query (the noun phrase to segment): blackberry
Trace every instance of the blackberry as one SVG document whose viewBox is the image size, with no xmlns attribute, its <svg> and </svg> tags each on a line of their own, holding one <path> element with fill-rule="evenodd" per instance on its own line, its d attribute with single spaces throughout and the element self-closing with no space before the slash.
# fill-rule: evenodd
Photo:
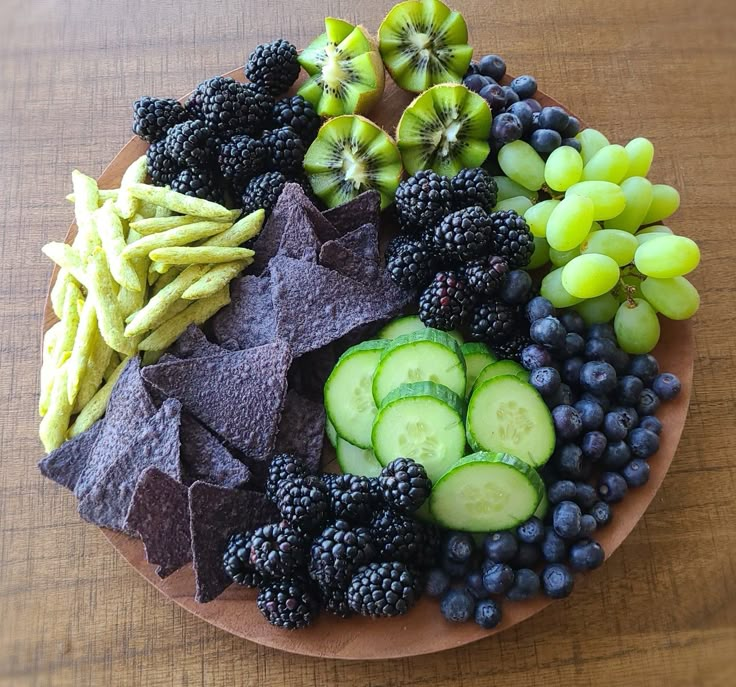
<svg viewBox="0 0 736 687">
<path fill-rule="evenodd" d="M 144 96 L 133 102 L 133 118 L 132 131 L 141 138 L 151 143 L 162 139 L 172 127 L 188 119 L 188 114 L 184 107 L 177 101 L 173 99 L 161 99 Z"/>
<path fill-rule="evenodd" d="M 508 265 L 504 259 L 497 256 L 492 256 L 488 258 L 483 258 L 469 262 L 465 266 L 463 272 L 469 287 L 478 295 L 484 297 L 489 297 L 495 295 L 500 289 L 504 281 L 504 277 L 508 272 Z"/>
<path fill-rule="evenodd" d="M 334 615 L 345 618 L 350 616 L 352 612 L 348 603 L 346 589 L 338 588 L 340 589 L 331 589 L 323 591 L 321 596 L 322 604 L 322 608 L 326 611 Z"/>
<path fill-rule="evenodd" d="M 330 490 L 333 488 L 337 481 L 341 476 L 340 474 L 332 473 L 323 473 L 319 476 L 324 485 Z"/>
<path fill-rule="evenodd" d="M 170 184 L 180 171 L 178 164 L 167 154 L 166 149 L 165 140 L 160 140 L 151 144 L 146 152 L 148 173 L 154 185 L 161 186 L 165 186 Z"/>
<path fill-rule="evenodd" d="M 388 509 L 384 509 L 376 513 L 371 523 L 371 529 L 378 557 L 382 560 L 391 560 L 414 564 L 418 556 L 422 553 L 426 538 L 422 524 L 403 514 Z"/>
<path fill-rule="evenodd" d="M 291 478 L 281 482 L 277 490 L 275 502 L 282 516 L 292 525 L 304 531 L 313 531 L 320 528 L 329 511 L 329 502 L 328 491 L 324 484 L 315 476 Z"/>
<path fill-rule="evenodd" d="M 182 167 L 205 168 L 211 163 L 214 153 L 214 141 L 211 129 L 201 120 L 189 120 L 175 125 L 168 132 L 165 139 L 165 148 L 167 155 L 177 162 Z"/>
<path fill-rule="evenodd" d="M 473 297 L 466 281 L 453 271 L 443 271 L 437 273 L 429 285 L 419 297 L 419 317 L 426 326 L 448 331 L 462 326 L 469 318 L 473 304 Z"/>
<path fill-rule="evenodd" d="M 352 523 L 361 523 L 369 521 L 373 513 L 374 497 L 369 479 L 367 477 L 356 475 L 344 474 L 338 476 L 333 482 L 329 489 L 330 504 L 333 514 L 337 519 L 346 520 Z"/>
<path fill-rule="evenodd" d="M 260 585 L 262 581 L 262 576 L 251 567 L 249 560 L 250 551 L 248 541 L 251 535 L 250 533 L 235 533 L 230 538 L 226 549 L 223 556 L 223 562 L 226 574 L 236 583 L 247 587 L 255 587 Z"/>
<path fill-rule="evenodd" d="M 417 233 L 423 229 L 429 229 L 439 224 L 442 220 L 452 209 L 452 187 L 449 179 L 429 170 L 422 170 L 400 183 L 395 195 L 395 205 L 398 222 L 402 230 L 407 233 Z"/>
<path fill-rule="evenodd" d="M 469 329 L 470 339 L 487 342 L 492 346 L 508 341 L 518 332 L 518 314 L 516 309 L 499 301 L 479 303 L 473 311 Z"/>
<path fill-rule="evenodd" d="M 281 482 L 291 479 L 308 476 L 308 471 L 304 463 L 290 454 L 283 453 L 274 456 L 269 465 L 267 481 L 265 487 L 266 494 L 271 500 L 275 499 L 278 488 Z"/>
<path fill-rule="evenodd" d="M 306 150 L 303 142 L 292 127 L 280 127 L 282 128 L 264 132 L 261 139 L 266 149 L 266 155 L 268 168 L 273 171 L 279 171 L 287 175 L 299 173 L 302 169 L 302 164 Z"/>
<path fill-rule="evenodd" d="M 423 466 L 408 458 L 397 458 L 382 469 L 379 479 L 385 501 L 393 509 L 406 512 L 416 511 L 426 500 L 430 493 L 432 485 Z"/>
<path fill-rule="evenodd" d="M 386 252 L 386 268 L 393 281 L 403 289 L 411 289 L 425 286 L 431 278 L 434 265 L 434 256 L 423 241 L 407 237 L 403 240 L 395 243 Z"/>
<path fill-rule="evenodd" d="M 453 197 L 453 209 L 459 210 L 475 206 L 479 206 L 489 213 L 495 205 L 497 197 L 497 184 L 491 175 L 485 170 L 481 168 L 462 169 L 451 181 Z"/>
<path fill-rule="evenodd" d="M 511 338 L 506 341 L 500 342 L 495 342 L 490 345 L 496 355 L 503 359 L 509 359 L 520 363 L 521 353 L 531 342 L 530 338 L 525 333 L 515 333 Z"/>
<path fill-rule="evenodd" d="M 207 200 L 218 203 L 223 203 L 224 196 L 213 173 L 206 169 L 185 169 L 172 180 L 170 185 L 172 190 L 186 195 Z"/>
<path fill-rule="evenodd" d="M 249 181 L 242 195 L 242 206 L 244 214 L 248 214 L 258 209 L 263 208 L 267 216 L 269 215 L 276 203 L 287 181 L 286 177 L 280 172 L 274 172 L 265 173 L 255 177 Z"/>
<path fill-rule="evenodd" d="M 312 104 L 299 95 L 295 95 L 277 101 L 274 105 L 272 116 L 274 124 L 280 127 L 288 126 L 295 130 L 306 145 L 310 144 L 316 137 L 321 124 L 321 118 L 316 112 Z"/>
<path fill-rule="evenodd" d="M 282 38 L 269 43 L 258 45 L 250 55 L 244 69 L 245 76 L 252 82 L 260 86 L 271 95 L 278 95 L 287 91 L 297 79 L 300 69 L 296 47 Z"/>
<path fill-rule="evenodd" d="M 262 141 L 246 135 L 238 135 L 223 144 L 219 149 L 218 162 L 222 175 L 236 186 L 243 185 L 251 178 L 263 172 L 266 166 L 266 148 Z"/>
<path fill-rule="evenodd" d="M 510 268 L 519 268 L 527 266 L 534 251 L 534 244 L 533 237 L 525 220 L 512 210 L 494 212 L 490 216 L 492 227 L 493 252 L 506 260 Z"/>
<path fill-rule="evenodd" d="M 438 527 L 432 524 L 425 523 L 423 526 L 423 538 L 424 542 L 416 562 L 417 567 L 423 571 L 427 571 L 437 565 L 440 557 L 440 550 L 442 543 L 442 536 Z"/>
<path fill-rule="evenodd" d="M 316 598 L 304 582 L 297 579 L 285 579 L 272 582 L 262 588 L 257 597 L 257 606 L 269 623 L 278 627 L 286 629 L 296 629 L 306 627 L 312 623 L 318 612 L 319 606 Z"/>
<path fill-rule="evenodd" d="M 486 255 L 493 246 L 494 226 L 488 213 L 479 206 L 455 211 L 446 216 L 433 230 L 434 243 L 441 255 L 450 260 L 466 261 Z"/>
<path fill-rule="evenodd" d="M 326 528 L 312 543 L 309 562 L 309 575 L 320 587 L 323 591 L 344 587 L 358 567 L 371 561 L 375 555 L 372 533 L 365 527 L 352 527 L 346 520 L 337 520 Z"/>
<path fill-rule="evenodd" d="M 403 563 L 395 561 L 380 563 L 373 563 L 361 568 L 351 580 L 347 595 L 350 608 L 361 615 L 373 617 L 385 617 L 406 614 L 418 598 L 418 587 L 416 579 Z"/>
<path fill-rule="evenodd" d="M 204 120 L 216 134 L 226 134 L 233 135 L 247 133 L 252 135 L 260 134 L 269 118 L 273 105 L 273 98 L 253 84 L 240 83 L 229 77 L 218 76 L 199 84 L 187 103 L 187 108 L 194 117 Z"/>
<path fill-rule="evenodd" d="M 286 523 L 271 523 L 255 529 L 248 540 L 249 554 L 249 564 L 261 575 L 280 578 L 288 576 L 303 567 L 306 557 L 304 536 L 295 528 Z"/>
</svg>

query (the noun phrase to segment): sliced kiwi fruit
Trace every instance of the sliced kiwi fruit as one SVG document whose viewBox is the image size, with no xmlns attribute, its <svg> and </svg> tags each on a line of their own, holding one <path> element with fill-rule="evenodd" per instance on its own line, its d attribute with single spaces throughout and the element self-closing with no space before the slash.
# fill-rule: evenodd
<svg viewBox="0 0 736 687">
<path fill-rule="evenodd" d="M 366 118 L 358 115 L 342 115 L 327 121 L 321 128 L 316 139 L 309 148 L 304 159 L 304 168 L 315 194 L 321 198 L 328 207 L 334 207 L 347 202 L 366 190 L 374 189 L 380 193 L 382 209 L 392 203 L 402 174 L 401 156 L 394 140 L 382 129 Z"/>
<path fill-rule="evenodd" d="M 468 35 L 466 22 L 460 13 L 452 10 L 438 0 L 409 0 L 395 5 L 380 25 L 378 33 L 380 53 L 386 67 L 397 85 L 408 91 L 419 93 L 434 85 L 442 83 L 460 83 L 470 63 L 473 50 L 467 43 Z"/>
<path fill-rule="evenodd" d="M 311 43 L 299 56 L 299 62 L 310 76 L 297 92 L 311 102 L 320 116 L 330 117 L 344 114 L 368 112 L 380 99 L 383 93 L 385 82 L 384 68 L 376 44 L 364 27 L 352 25 L 342 20 L 329 17 L 325 19 L 326 31 Z"/>
<path fill-rule="evenodd" d="M 421 169 L 431 169 L 442 175 L 455 176 L 462 168 L 472 168 L 480 166 L 488 156 L 490 149 L 488 141 L 492 118 L 488 103 L 482 97 L 459 84 L 441 84 L 431 88 L 414 100 L 404 111 L 397 127 L 397 139 L 404 166 L 410 175 Z"/>
</svg>

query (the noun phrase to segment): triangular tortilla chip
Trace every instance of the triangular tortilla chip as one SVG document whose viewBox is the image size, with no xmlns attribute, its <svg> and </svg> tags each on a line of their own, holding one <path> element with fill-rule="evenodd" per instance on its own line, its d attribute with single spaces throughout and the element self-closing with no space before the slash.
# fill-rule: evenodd
<svg viewBox="0 0 736 687">
<path fill-rule="evenodd" d="M 361 226 L 340 237 L 334 241 L 347 249 L 360 256 L 378 263 L 380 259 L 379 256 L 379 237 L 377 225 L 369 223 Z M 326 242 L 325 246 L 331 242 Z"/>
<path fill-rule="evenodd" d="M 371 190 L 361 194 L 349 202 L 324 212 L 324 218 L 332 224 L 340 234 L 346 234 L 366 223 L 371 223 L 378 226 L 380 219 L 380 193 Z"/>
<path fill-rule="evenodd" d="M 240 350 L 262 345 L 272 342 L 276 336 L 275 314 L 272 300 L 270 279 L 267 275 L 260 277 L 249 275 L 233 281 L 231 288 L 231 302 L 212 319 L 212 331 L 216 340 L 225 348 L 230 348 L 234 342 L 234 349 Z"/>
<path fill-rule="evenodd" d="M 277 437 L 275 451 L 279 453 L 288 453 L 293 454 L 302 459 L 312 472 L 316 472 L 320 466 L 325 428 L 325 411 L 322 403 L 309 400 L 290 390 L 287 394 Z"/>
<path fill-rule="evenodd" d="M 209 341 L 203 331 L 197 326 L 193 324 L 188 327 L 171 347 L 170 353 L 179 358 L 194 358 L 211 356 L 220 354 L 224 352 L 222 348 L 218 345 Z"/>
<path fill-rule="evenodd" d="M 84 432 L 66 442 L 43 458 L 37 465 L 44 476 L 73 491 L 80 477 L 86 466 L 95 443 L 103 427 L 105 420 L 101 419 Z"/>
<path fill-rule="evenodd" d="M 385 270 L 375 261 L 364 257 L 341 245 L 338 240 L 325 243 L 320 250 L 319 264 L 344 276 L 367 285 L 374 285 L 381 279 Z"/>
</svg>

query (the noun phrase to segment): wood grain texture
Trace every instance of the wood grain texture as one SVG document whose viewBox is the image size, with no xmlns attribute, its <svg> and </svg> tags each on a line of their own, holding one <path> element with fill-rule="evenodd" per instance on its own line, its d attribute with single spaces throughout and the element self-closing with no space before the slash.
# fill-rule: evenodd
<svg viewBox="0 0 736 687">
<path fill-rule="evenodd" d="M 429 657 L 378 663 L 348 663 L 296 657 L 241 641 L 188 615 L 141 580 L 109 546 L 99 531 L 78 521 L 72 496 L 42 479 L 34 466 L 40 453 L 35 412 L 41 311 L 50 269 L 38 250 L 45 241 L 62 237 L 71 215 L 63 200 L 74 165 L 96 176 L 128 137 L 129 103 L 143 92 L 174 96 L 239 62 L 257 42 L 284 35 L 301 46 L 319 31 L 324 13 L 359 20 L 374 30 L 390 3 L 304 0 L 186 2 L 5 0 L 0 25 L 0 84 L 2 88 L 0 183 L 2 190 L 1 299 L 0 417 L 0 685 L 427 685 L 554 685 L 558 684 L 735 685 L 733 655 L 736 644 L 736 440 L 733 433 L 736 402 L 733 279 L 736 251 L 732 238 L 735 123 L 736 11 L 728 0 L 589 3 L 578 0 L 545 3 L 457 1 L 471 24 L 471 39 L 478 50 L 503 53 L 514 73 L 534 72 L 543 88 L 619 142 L 643 133 L 656 143 L 654 178 L 680 188 L 684 204 L 671 225 L 699 240 L 705 259 L 694 280 L 705 296 L 694 329 L 698 353 L 690 414 L 675 462 L 647 515 L 605 567 L 584 581 L 574 596 L 511 631 L 470 646 Z"/>
</svg>

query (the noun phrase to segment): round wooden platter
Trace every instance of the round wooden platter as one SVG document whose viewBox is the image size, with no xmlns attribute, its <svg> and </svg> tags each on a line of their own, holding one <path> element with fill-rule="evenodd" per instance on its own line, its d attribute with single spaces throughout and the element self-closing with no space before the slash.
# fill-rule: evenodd
<svg viewBox="0 0 736 687">
<path fill-rule="evenodd" d="M 194 574 L 190 564 L 164 580 L 160 579 L 145 559 L 141 541 L 113 531 L 101 529 L 108 540 L 133 567 L 163 594 L 196 616 L 239 637 L 288 652 L 319 657 L 363 660 L 396 658 L 431 653 L 464 645 L 512 627 L 547 607 L 551 601 L 542 595 L 529 602 L 504 603 L 503 622 L 493 631 L 485 631 L 472 622 L 459 625 L 447 623 L 442 617 L 436 600 L 424 598 L 404 617 L 376 620 L 359 617 L 344 619 L 322 614 L 311 628 L 295 631 L 282 631 L 268 624 L 256 608 L 254 591 L 233 585 L 214 601 L 202 605 L 194 601 Z M 690 322 L 663 321 L 661 341 L 655 352 L 662 369 L 676 373 L 682 381 L 682 391 L 676 400 L 663 405 L 658 415 L 664 426 L 659 453 L 650 460 L 651 474 L 649 482 L 643 487 L 630 491 L 623 503 L 614 507 L 615 516 L 611 524 L 596 535 L 608 558 L 619 547 L 643 515 L 659 488 L 674 457 L 685 422 L 692 387 L 694 344 Z M 412 99 L 412 95 L 400 90 L 387 76 L 386 91 L 379 106 L 370 117 L 392 134 L 402 112 Z M 114 188 L 118 186 L 124 169 L 146 151 L 146 143 L 135 137 L 125 145 L 100 176 L 99 188 Z M 56 321 L 47 296 L 44 313 L 44 331 Z M 536 98 L 544 105 L 560 105 L 557 101 L 539 91 Z M 71 243 L 77 228 L 72 223 L 65 240 Z M 242 68 L 226 74 L 243 81 Z M 51 286 L 57 274 L 55 269 L 51 281 Z M 325 462 L 333 457 L 325 455 Z"/>
</svg>

